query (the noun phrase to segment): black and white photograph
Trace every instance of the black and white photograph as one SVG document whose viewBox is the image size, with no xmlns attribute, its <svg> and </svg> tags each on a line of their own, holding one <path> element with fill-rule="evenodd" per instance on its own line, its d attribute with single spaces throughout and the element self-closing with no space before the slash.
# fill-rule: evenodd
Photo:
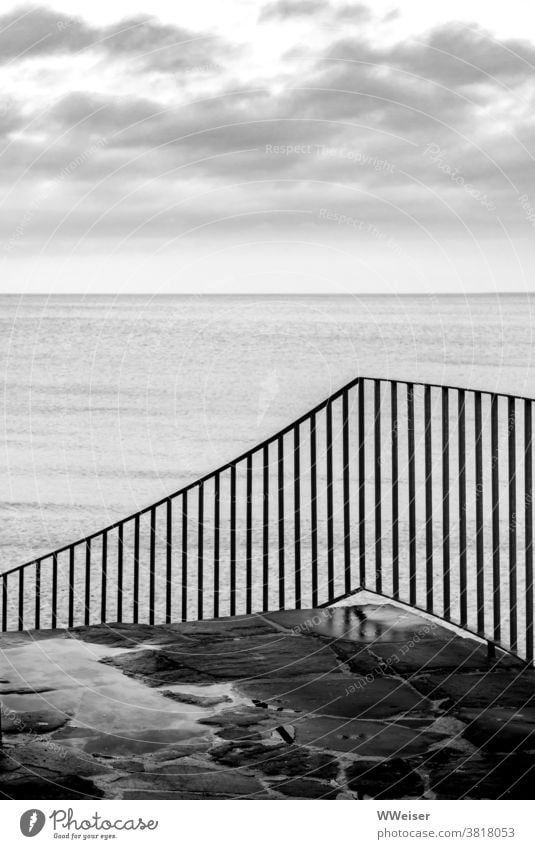
<svg viewBox="0 0 535 849">
<path fill-rule="evenodd" d="M 527 817 L 535 780 L 534 560 L 535 384 L 535 14 L 529 1 L 303 0 L 110 0 L 93 4 L 76 0 L 0 2 L 0 477 L 0 812 L 13 846 L 59 839 L 122 839 L 124 845 L 172 840 L 192 801 L 309 801 L 309 826 L 337 820 L 319 801 L 351 801 L 369 830 L 364 845 L 532 845 Z M 276 820 L 306 811 L 291 804 L 265 820 L 260 840 L 286 842 Z M 217 818 L 194 806 L 195 837 L 218 841 Z M 222 807 L 226 846 L 242 847 L 231 835 L 235 808 Z"/>
</svg>

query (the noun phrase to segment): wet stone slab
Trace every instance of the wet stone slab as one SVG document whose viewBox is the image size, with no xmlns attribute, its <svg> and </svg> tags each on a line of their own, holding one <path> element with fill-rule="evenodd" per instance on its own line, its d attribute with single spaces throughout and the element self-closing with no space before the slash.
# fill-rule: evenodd
<svg viewBox="0 0 535 849">
<path fill-rule="evenodd" d="M 335 653 L 328 647 L 309 637 L 300 638 L 277 633 L 244 635 L 241 630 L 237 635 L 228 630 L 226 639 L 209 634 L 205 639 L 174 647 L 165 646 L 160 649 L 146 649 L 115 658 L 107 661 L 128 675 L 141 679 L 149 686 L 159 686 L 172 683 L 195 682 L 234 681 L 268 677 L 282 673 L 289 676 L 309 675 L 314 676 L 324 673 L 340 671 L 340 664 Z"/>
<path fill-rule="evenodd" d="M 427 758 L 424 767 L 427 773 L 431 791 L 439 798 L 452 799 L 531 799 L 533 795 L 533 783 L 535 779 L 535 756 L 511 751 L 501 756 L 475 750 L 470 752 L 460 752 L 453 750 L 437 751 Z"/>
<path fill-rule="evenodd" d="M 535 771 L 535 674 L 501 652 L 489 659 L 484 645 L 410 611 L 388 604 L 363 604 L 327 609 L 276 612 L 200 622 L 160 626 L 113 624 L 62 631 L 9 634 L 0 638 L 0 700 L 2 704 L 3 745 L 0 751 L 0 798 L 263 799 L 529 798 Z"/>
<path fill-rule="evenodd" d="M 348 787 L 361 798 L 367 797 L 379 799 L 392 799 L 407 798 L 420 799 L 424 795 L 425 787 L 423 776 L 418 771 L 416 763 L 398 757 L 394 757 L 386 761 L 378 762 L 364 759 L 351 764 L 347 770 Z"/>
<path fill-rule="evenodd" d="M 354 718 L 377 718 L 392 717 L 409 713 L 426 714 L 432 707 L 428 699 L 402 680 L 383 674 L 368 681 L 362 676 L 321 675 L 311 680 L 307 677 L 261 680 L 239 684 L 240 688 L 247 696 L 272 706 L 296 710 L 301 712 L 335 717 Z"/>
<path fill-rule="evenodd" d="M 386 759 L 403 756 L 408 758 L 426 753 L 433 747 L 447 742 L 448 736 L 430 732 L 427 725 L 407 727 L 400 723 L 350 719 L 343 721 L 327 717 L 313 715 L 302 719 L 296 725 L 296 741 L 302 744 L 358 757 Z"/>
<path fill-rule="evenodd" d="M 496 664 L 487 666 L 483 674 L 475 673 L 469 668 L 460 676 L 456 671 L 445 673 L 443 671 L 418 677 L 418 687 L 433 699 L 444 699 L 454 709 L 466 709 L 479 710 L 488 707 L 514 708 L 530 715 L 535 719 L 535 690 L 532 685 L 532 674 L 524 673 L 522 669 L 507 670 Z"/>
</svg>

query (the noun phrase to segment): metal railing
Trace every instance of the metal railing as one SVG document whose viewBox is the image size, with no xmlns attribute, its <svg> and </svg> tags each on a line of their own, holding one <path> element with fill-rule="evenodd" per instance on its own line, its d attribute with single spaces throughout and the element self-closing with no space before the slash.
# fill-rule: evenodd
<svg viewBox="0 0 535 849">
<path fill-rule="evenodd" d="M 532 663 L 534 655 L 533 611 L 533 468 L 531 399 L 455 387 L 358 377 L 278 433 L 216 470 L 169 496 L 97 532 L 1 575 L 1 630 L 64 627 L 102 622 L 166 622 L 324 605 L 361 588 L 406 603 L 474 633 Z"/>
</svg>

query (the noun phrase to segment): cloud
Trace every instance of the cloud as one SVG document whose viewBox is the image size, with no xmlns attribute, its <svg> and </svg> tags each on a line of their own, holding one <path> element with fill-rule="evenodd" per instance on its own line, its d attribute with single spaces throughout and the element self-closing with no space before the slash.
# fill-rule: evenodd
<svg viewBox="0 0 535 849">
<path fill-rule="evenodd" d="M 395 71 L 400 70 L 417 75 L 424 81 L 439 82 L 446 86 L 463 88 L 485 83 L 491 85 L 505 86 L 522 82 L 530 78 L 535 79 L 535 44 L 517 39 L 497 39 L 490 33 L 474 25 L 470 27 L 459 23 L 449 23 L 436 28 L 424 36 L 397 43 L 389 47 L 377 47 L 361 39 L 344 39 L 331 47 L 329 55 L 371 64 L 377 67 L 388 67 Z"/>
<path fill-rule="evenodd" d="M 358 23 L 371 20 L 373 17 L 372 11 L 367 5 L 359 3 L 348 3 L 341 6 L 334 7 L 333 16 L 338 23 Z"/>
<path fill-rule="evenodd" d="M 228 220 L 217 231 L 254 227 L 283 232 L 287 227 L 341 234 L 349 232 L 318 215 L 318 208 L 400 230 L 413 218 L 445 232 L 462 230 L 465 219 L 485 233 L 497 228 L 496 215 L 513 226 L 523 225 L 518 198 L 532 180 L 535 132 L 533 67 L 535 47 L 525 40 L 497 39 L 478 27 L 447 24 L 410 40 L 380 46 L 371 35 L 344 38 L 281 62 L 277 80 L 251 80 L 246 66 L 237 65 L 234 81 L 215 75 L 185 97 L 160 97 L 161 91 L 145 84 L 153 67 L 166 71 L 186 60 L 188 45 L 217 56 L 221 45 L 208 39 L 184 42 L 184 51 L 175 50 L 176 40 L 186 32 L 145 18 L 98 30 L 100 48 L 106 58 L 136 58 L 128 91 L 69 91 L 34 119 L 26 134 L 18 111 L 14 109 L 4 131 L 13 137 L 0 160 L 0 181 L 7 190 L 19 178 L 21 187 L 12 192 L 13 221 L 20 221 L 34 187 L 58 174 L 69 163 L 103 139 L 103 144 L 64 180 L 50 199 L 51 213 L 31 221 L 35 237 L 68 214 L 60 232 L 71 236 L 100 219 L 91 232 L 106 240 L 135 229 L 140 241 L 199 226 L 222 217 Z M 95 43 L 95 31 L 79 21 L 64 32 L 63 51 Z M 31 49 L 45 49 L 44 30 L 50 31 L 52 19 L 37 16 Z M 292 14 L 305 3 L 275 3 L 280 13 Z"/>
<path fill-rule="evenodd" d="M 68 53 L 79 51 L 94 42 L 98 32 L 78 18 L 70 16 L 62 16 L 43 7 L 23 7 L 0 16 L 0 61 L 4 63 L 10 60 L 27 58 L 59 52 Z"/>
<path fill-rule="evenodd" d="M 336 22 L 343 23 L 369 21 L 373 16 L 372 12 L 367 5 L 360 3 L 347 3 L 341 6 L 334 6 L 321 0 L 278 0 L 278 2 L 270 3 L 261 10 L 258 21 L 283 21 L 296 18 L 326 16 Z"/>
<path fill-rule="evenodd" d="M 96 51 L 110 58 L 129 58 L 135 60 L 146 68 L 176 70 L 214 63 L 216 57 L 225 53 L 229 48 L 221 39 L 208 33 L 193 33 L 183 28 L 162 24 L 154 17 L 143 15 L 132 17 L 106 27 L 93 27 L 78 17 L 60 14 L 43 7 L 35 6 L 16 10 L 0 16 L 0 63 L 14 62 L 30 58 L 74 54 L 84 51 Z"/>
<path fill-rule="evenodd" d="M 425 42 L 412 49 L 398 50 L 400 63 L 406 62 L 408 67 L 447 84 L 466 86 L 481 82 L 495 81 L 498 85 L 506 85 L 521 82 L 529 77 L 535 80 L 535 45 L 525 40 L 515 39 L 497 39 L 490 33 L 478 27 L 469 27 L 453 23 L 434 30 Z"/>
<path fill-rule="evenodd" d="M 312 15 L 324 12 L 328 6 L 323 0 L 278 0 L 278 2 L 271 3 L 263 7 L 259 16 L 259 21 L 276 20 L 281 20 Z"/>
<path fill-rule="evenodd" d="M 163 25 L 153 18 L 142 16 L 126 20 L 117 25 L 103 29 L 100 44 L 112 56 L 136 57 L 145 67 L 162 70 L 178 70 L 206 66 L 211 64 L 215 66 L 215 61 L 230 52 L 231 48 L 218 37 L 208 33 L 193 33 L 175 26 Z"/>
<path fill-rule="evenodd" d="M 26 120 L 18 104 L 8 95 L 0 99 L 0 139 L 8 139 L 11 134 L 20 130 L 25 126 Z"/>
</svg>

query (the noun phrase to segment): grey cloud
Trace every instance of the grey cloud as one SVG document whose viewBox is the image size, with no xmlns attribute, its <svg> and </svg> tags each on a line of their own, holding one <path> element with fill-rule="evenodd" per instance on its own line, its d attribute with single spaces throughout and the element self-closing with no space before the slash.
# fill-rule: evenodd
<svg viewBox="0 0 535 849">
<path fill-rule="evenodd" d="M 228 133 L 239 147 L 246 147 L 250 142 L 250 132 L 256 121 L 268 121 L 273 108 L 273 103 L 265 91 L 253 89 L 249 91 L 230 92 L 223 96 L 207 97 L 191 104 L 164 108 L 161 103 L 141 98 L 119 97 L 74 93 L 62 99 L 45 118 L 45 126 L 59 135 L 65 128 L 71 127 L 76 135 L 105 136 L 111 147 L 155 149 L 161 145 L 178 143 L 180 139 L 191 138 L 190 144 L 200 151 L 203 147 L 203 137 L 215 133 Z M 221 145 L 221 135 L 217 144 Z"/>
<path fill-rule="evenodd" d="M 0 98 L 0 138 L 5 139 L 9 138 L 10 134 L 24 127 L 27 122 L 18 104 L 8 95 Z"/>
<path fill-rule="evenodd" d="M 491 34 L 477 27 L 467 27 L 460 24 L 452 24 L 434 30 L 429 37 L 427 51 L 425 43 L 419 49 L 415 49 L 412 57 L 407 56 L 408 66 L 414 68 L 422 67 L 425 73 L 448 84 L 468 85 L 477 82 L 485 82 L 490 76 L 500 83 L 515 83 L 535 75 L 535 46 L 530 42 L 517 39 L 496 39 Z"/>
<path fill-rule="evenodd" d="M 62 16 L 43 7 L 23 7 L 0 16 L 0 61 L 5 62 L 18 57 L 25 58 L 59 52 L 74 52 L 84 48 L 93 42 L 97 32 L 78 18 L 70 16 Z"/>
<path fill-rule="evenodd" d="M 54 54 L 71 54 L 90 49 L 105 53 L 109 57 L 127 57 L 136 61 L 145 67 L 166 70 L 177 70 L 215 62 L 218 56 L 227 54 L 230 48 L 219 38 L 206 33 L 193 33 L 179 27 L 161 24 L 157 19 L 149 16 L 140 16 L 129 18 L 107 27 L 92 27 L 78 17 L 57 13 L 43 7 L 35 6 L 16 10 L 0 16 L 0 63 Z"/>
<path fill-rule="evenodd" d="M 208 33 L 193 33 L 181 28 L 162 24 L 150 17 L 141 16 L 121 22 L 102 31 L 100 45 L 112 55 L 123 55 L 136 58 L 146 67 L 167 71 L 187 69 L 210 64 L 216 67 L 216 59 L 226 57 L 235 51 L 220 38 Z"/>
<path fill-rule="evenodd" d="M 278 0 L 278 2 L 271 3 L 265 6 L 261 11 L 259 17 L 259 21 L 264 21 L 276 19 L 288 19 L 294 17 L 301 17 L 323 12 L 328 8 L 328 4 L 322 0 Z"/>
<path fill-rule="evenodd" d="M 342 6 L 333 6 L 323 0 L 279 0 L 264 7 L 261 11 L 259 17 L 259 21 L 280 20 L 287 20 L 293 18 L 311 17 L 321 15 L 327 15 L 331 20 L 341 23 L 355 22 L 354 23 L 370 20 L 373 16 L 372 12 L 367 5 L 360 3 L 347 3 Z"/>
<path fill-rule="evenodd" d="M 47 114 L 42 121 L 45 126 L 60 133 L 71 128 L 86 135 L 110 136 L 143 122 L 149 121 L 155 116 L 162 112 L 162 105 L 144 98 L 95 95 L 84 92 L 73 92 L 60 100 Z"/>
<path fill-rule="evenodd" d="M 344 5 L 337 7 L 333 10 L 333 16 L 338 23 L 349 23 L 351 22 L 356 23 L 371 20 L 373 16 L 371 9 L 364 4 L 358 3 L 348 3 Z"/>
<path fill-rule="evenodd" d="M 352 62 L 326 62 L 321 65 L 319 73 L 308 81 L 303 91 L 295 91 L 292 95 L 293 104 L 301 115 L 320 120 L 337 120 L 372 123 L 377 128 L 386 128 L 407 137 L 427 131 L 439 121 L 450 121 L 457 124 L 465 120 L 471 109 L 471 104 L 452 92 L 436 90 L 408 79 L 402 79 L 399 74 L 394 73 L 378 76 L 373 67 Z"/>
<path fill-rule="evenodd" d="M 489 33 L 476 26 L 453 23 L 436 28 L 420 39 L 413 39 L 396 44 L 389 48 L 377 48 L 361 40 L 344 40 L 332 46 L 330 56 L 369 62 L 378 67 L 384 66 L 418 75 L 424 80 L 434 81 L 447 86 L 464 88 L 478 84 L 508 85 L 520 82 L 535 74 L 535 44 L 517 39 L 496 39 Z"/>
</svg>

